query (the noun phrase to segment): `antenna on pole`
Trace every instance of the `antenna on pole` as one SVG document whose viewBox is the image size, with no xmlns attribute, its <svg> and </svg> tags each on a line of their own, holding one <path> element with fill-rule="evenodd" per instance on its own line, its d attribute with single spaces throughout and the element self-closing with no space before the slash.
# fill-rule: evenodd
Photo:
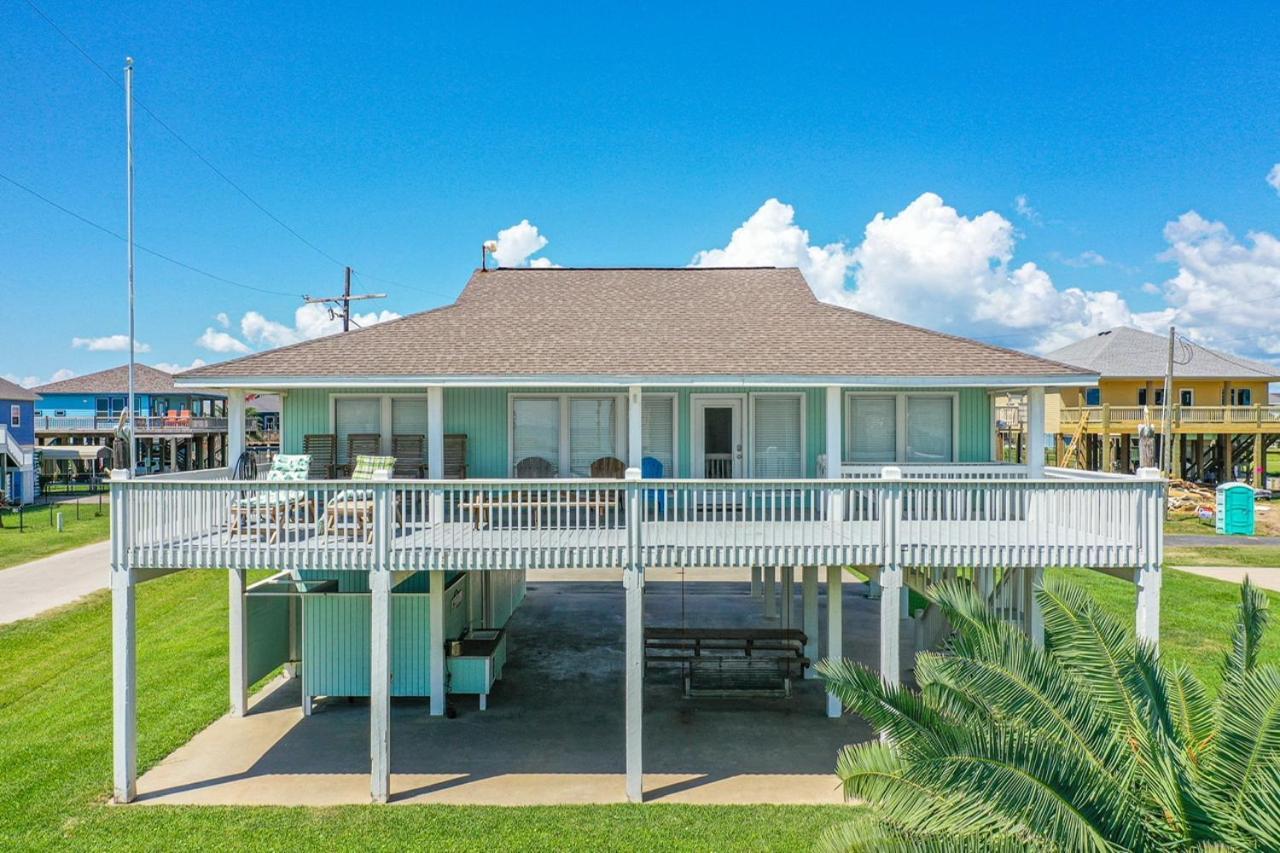
<svg viewBox="0 0 1280 853">
<path fill-rule="evenodd" d="M 136 425 L 135 416 L 135 253 L 134 230 L 134 173 L 133 150 L 133 101 L 132 94 L 133 72 L 133 58 L 126 57 L 124 71 L 125 85 L 126 153 L 127 179 L 127 261 L 129 356 L 128 369 L 127 434 L 129 443 L 127 455 L 131 472 L 137 468 L 133 457 L 136 452 L 135 429 Z"/>
<path fill-rule="evenodd" d="M 314 297 L 307 295 L 302 296 L 305 304 L 324 304 L 329 306 L 329 312 L 330 320 L 341 315 L 343 327 L 343 332 L 349 331 L 351 320 L 350 303 L 354 301 L 386 298 L 386 293 L 376 293 L 351 295 L 351 285 L 352 267 L 346 266 L 344 272 L 344 290 L 342 296 L 328 297 Z"/>
</svg>

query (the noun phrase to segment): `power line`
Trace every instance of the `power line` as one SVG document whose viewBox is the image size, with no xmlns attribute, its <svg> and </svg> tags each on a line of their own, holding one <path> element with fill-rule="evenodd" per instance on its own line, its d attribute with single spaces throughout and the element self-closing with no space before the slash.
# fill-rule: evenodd
<svg viewBox="0 0 1280 853">
<path fill-rule="evenodd" d="M 218 282 L 250 291 L 293 298 L 299 295 L 277 290 L 248 285 L 205 270 L 153 249 L 144 246 L 135 242 L 135 249 L 197 274 Z M 128 241 L 125 236 L 70 209 L 0 171 L 0 179 L 25 192 L 48 205 L 92 228 L 123 242 Z"/>
<path fill-rule="evenodd" d="M 339 267 L 345 267 L 344 263 L 325 251 L 282 220 L 211 162 L 158 115 L 135 97 L 132 101 L 194 156 L 262 213 L 305 245 Z M 69 44 L 76 50 L 95 68 L 116 86 L 123 91 L 123 85 L 66 32 L 60 27 L 31 0 L 24 1 L 42 18 Z"/>
</svg>

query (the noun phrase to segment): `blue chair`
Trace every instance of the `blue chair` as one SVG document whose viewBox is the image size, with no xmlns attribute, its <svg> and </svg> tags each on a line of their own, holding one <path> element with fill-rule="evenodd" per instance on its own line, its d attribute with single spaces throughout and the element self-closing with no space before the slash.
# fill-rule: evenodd
<svg viewBox="0 0 1280 853">
<path fill-rule="evenodd" d="M 660 479 L 664 477 L 664 467 L 661 461 L 651 456 L 642 457 L 641 474 L 643 479 Z M 645 501 L 655 501 L 659 513 L 663 513 L 665 509 L 665 489 L 652 489 L 645 492 Z"/>
</svg>

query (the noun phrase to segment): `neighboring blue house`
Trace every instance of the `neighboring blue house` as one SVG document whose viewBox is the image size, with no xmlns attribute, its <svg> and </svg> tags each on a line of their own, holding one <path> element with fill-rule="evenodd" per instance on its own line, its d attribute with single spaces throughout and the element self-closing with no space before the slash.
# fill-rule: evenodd
<svg viewBox="0 0 1280 853">
<path fill-rule="evenodd" d="M 4 419 L 0 427 L 0 489 L 10 502 L 27 503 L 34 499 L 37 482 L 34 473 L 34 405 L 40 395 L 0 378 L 0 412 Z"/>
<path fill-rule="evenodd" d="M 138 470 L 145 473 L 166 470 L 192 470 L 225 465 L 226 427 L 225 395 L 175 388 L 172 374 L 143 364 L 136 364 L 134 379 Z M 35 414 L 35 432 L 40 446 L 109 446 L 122 413 L 127 408 L 128 366 L 122 366 L 44 385 L 36 389 L 41 399 Z M 46 473 L 53 473 L 52 466 L 59 463 L 65 467 L 57 473 L 69 473 L 66 462 L 53 463 L 50 453 L 45 458 Z"/>
</svg>

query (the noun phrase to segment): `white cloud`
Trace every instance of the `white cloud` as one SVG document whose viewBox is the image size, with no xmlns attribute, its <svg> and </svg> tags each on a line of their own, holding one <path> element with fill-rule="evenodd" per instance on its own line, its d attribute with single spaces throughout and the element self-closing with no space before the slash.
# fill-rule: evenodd
<svg viewBox="0 0 1280 853">
<path fill-rule="evenodd" d="M 223 353 L 246 353 L 251 352 L 250 347 L 227 332 L 221 331 L 208 327 L 196 341 L 197 345 L 212 352 Z"/>
<path fill-rule="evenodd" d="M 208 363 L 204 360 L 197 357 L 189 365 L 183 365 L 165 362 L 154 362 L 150 366 L 162 371 L 173 374 L 203 366 Z"/>
<path fill-rule="evenodd" d="M 74 371 L 66 368 L 62 368 L 55 371 L 49 379 L 42 379 L 35 375 L 20 376 L 10 373 L 4 373 L 1 377 L 25 388 L 31 388 L 71 378 L 76 375 Z"/>
<path fill-rule="evenodd" d="M 1077 255 L 1071 256 L 1064 256 L 1055 252 L 1052 257 L 1065 265 L 1075 268 L 1082 268 L 1106 266 L 1108 262 L 1104 256 L 1094 250 L 1085 250 Z"/>
<path fill-rule="evenodd" d="M 247 312 L 242 318 L 240 324 L 241 333 L 249 341 L 257 346 L 271 348 L 320 337 L 342 331 L 342 323 L 339 317 L 330 317 L 329 310 L 320 304 L 310 303 L 296 309 L 292 327 L 270 319 L 256 311 Z M 396 312 L 384 311 L 352 315 L 353 326 L 363 328 L 401 317 Z"/>
<path fill-rule="evenodd" d="M 1042 224 L 1042 218 L 1040 214 L 1030 203 L 1028 197 L 1024 194 L 1018 194 L 1014 200 L 1014 205 L 1015 211 L 1018 215 L 1035 224 Z"/>
<path fill-rule="evenodd" d="M 811 245 L 809 233 L 795 224 L 795 208 L 771 197 L 740 226 L 734 230 L 726 247 L 697 252 L 689 266 L 700 267 L 748 266 L 794 266 L 800 269 L 818 296 L 835 302 L 843 291 L 846 275 L 853 258 L 843 243 L 837 242 L 822 246 Z"/>
<path fill-rule="evenodd" d="M 1159 258 L 1177 264 L 1178 272 L 1159 287 L 1169 308 L 1159 314 L 1160 325 L 1174 324 L 1190 336 L 1207 345 L 1261 356 L 1280 355 L 1280 239 L 1262 230 L 1247 232 L 1245 241 L 1238 240 L 1222 222 L 1207 220 L 1192 210 L 1166 225 L 1163 233 L 1170 246 Z"/>
<path fill-rule="evenodd" d="M 562 266 L 554 263 L 548 258 L 544 257 L 535 258 L 530 261 L 529 266 L 533 268 L 562 268 Z"/>
<path fill-rule="evenodd" d="M 497 245 L 492 254 L 501 267 L 513 267 L 530 266 L 540 268 L 558 266 L 551 263 L 549 259 L 543 258 L 529 260 L 530 256 L 544 248 L 548 243 L 548 239 L 539 232 L 538 228 L 530 223 L 527 219 L 523 219 L 520 223 L 499 231 L 497 237 Z"/>
<path fill-rule="evenodd" d="M 216 322 L 225 329 L 230 327 L 230 318 L 226 312 L 219 312 L 215 317 Z"/>
<path fill-rule="evenodd" d="M 1276 163 L 1271 168 L 1266 178 L 1268 184 L 1274 188 L 1280 194 L 1280 163 Z"/>
<path fill-rule="evenodd" d="M 865 229 L 863 242 L 851 249 L 841 242 L 813 246 L 808 232 L 796 225 L 793 207 L 770 198 L 732 235 L 726 247 L 697 253 L 693 266 L 774 265 L 799 267 L 817 296 L 825 301 L 932 328 L 999 340 L 1010 345 L 1049 349 L 1110 326 L 1138 322 L 1121 296 L 1112 291 L 1087 292 L 1078 288 L 1058 289 L 1047 272 L 1031 262 L 1013 265 L 1016 236 L 1013 224 L 994 210 L 966 218 L 935 194 L 924 193 L 896 215 L 877 214 Z"/>
<path fill-rule="evenodd" d="M 129 339 L 127 334 L 116 334 L 112 335 L 93 338 L 74 337 L 70 345 L 74 348 L 82 348 L 92 351 L 117 352 L 129 352 Z M 142 353 L 149 352 L 151 348 L 149 344 L 135 340 L 135 352 Z"/>
</svg>

